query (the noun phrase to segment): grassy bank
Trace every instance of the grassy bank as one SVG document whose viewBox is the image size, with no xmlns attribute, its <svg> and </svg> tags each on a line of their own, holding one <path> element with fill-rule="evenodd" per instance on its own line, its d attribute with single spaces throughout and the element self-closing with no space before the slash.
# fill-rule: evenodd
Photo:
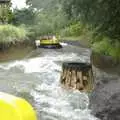
<svg viewBox="0 0 120 120">
<path fill-rule="evenodd" d="M 100 40 L 102 41 L 94 42 L 92 45 L 92 47 L 93 51 L 94 51 L 101 54 L 109 56 L 111 56 L 117 60 L 120 60 L 120 43 L 118 42 L 111 43 L 110 41 L 106 40 Z"/>
<path fill-rule="evenodd" d="M 94 52 L 99 54 L 113 57 L 115 60 L 116 61 L 120 61 L 120 43 L 118 42 L 111 43 L 110 40 L 106 40 L 106 38 L 102 39 L 101 40 L 92 42 L 91 40 L 87 39 L 86 40 L 84 36 L 80 36 L 76 37 L 71 36 L 69 37 L 65 37 L 61 38 L 62 40 L 67 41 L 79 41 L 79 42 L 81 45 L 92 49 L 93 51 Z"/>
<path fill-rule="evenodd" d="M 20 43 L 26 40 L 27 40 L 27 32 L 24 28 L 20 27 L 18 27 L 11 25 L 0 25 L 0 50 L 4 50 L 8 48 L 12 45 L 17 45 L 15 44 Z"/>
<path fill-rule="evenodd" d="M 71 24 L 63 29 L 60 29 L 58 33 L 55 33 L 59 35 L 60 35 L 62 40 L 73 41 L 79 41 L 81 45 L 85 46 L 86 47 L 91 47 L 94 52 L 108 56 L 112 56 L 117 61 L 119 61 L 120 59 L 120 42 L 116 40 L 112 40 L 109 38 L 105 36 L 102 36 L 94 35 L 95 32 L 93 30 L 92 31 L 88 25 L 81 24 L 80 22 L 76 22 L 78 23 Z M 34 29 L 32 30 L 27 28 L 32 28 L 32 26 L 26 27 L 24 24 L 24 27 L 18 26 L 18 27 L 11 25 L 0 25 L 0 50 L 4 50 L 3 51 L 11 47 L 12 46 L 19 46 L 19 44 L 21 45 L 25 43 L 28 47 L 29 42 L 30 43 L 30 38 L 34 38 L 34 40 L 41 35 L 41 33 L 36 35 L 36 33 Z M 43 30 L 42 28 L 41 31 Z M 27 39 L 27 43 L 26 41 Z"/>
<path fill-rule="evenodd" d="M 109 38 L 103 35 L 95 34 L 95 30 L 90 29 L 90 27 L 86 25 L 81 25 L 81 23 L 77 23 L 73 24 L 69 26 L 60 32 L 62 39 L 68 41 L 68 40 L 73 41 L 79 41 L 81 45 L 86 46 L 84 47 L 89 47 L 95 52 L 99 54 L 113 57 L 115 60 L 116 61 L 120 61 L 120 43 L 119 41 L 115 39 L 115 40 Z"/>
</svg>

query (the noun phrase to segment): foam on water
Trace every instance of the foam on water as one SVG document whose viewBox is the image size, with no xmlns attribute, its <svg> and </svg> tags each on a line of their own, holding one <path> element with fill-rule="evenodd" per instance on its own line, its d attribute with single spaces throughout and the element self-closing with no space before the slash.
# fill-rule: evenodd
<svg viewBox="0 0 120 120">
<path fill-rule="evenodd" d="M 56 61 L 62 61 L 60 62 L 67 61 L 77 61 L 75 60 L 79 61 L 84 62 L 86 57 L 87 60 L 87 57 L 85 56 L 80 57 L 76 54 L 75 53 L 71 53 L 69 54 L 63 54 L 55 56 L 53 56 L 47 55 L 43 57 L 39 57 L 31 59 L 30 59 L 23 61 L 16 61 L 9 63 L 0 65 L 0 69 L 9 70 L 14 67 L 17 67 L 23 69 L 24 67 L 24 72 L 27 73 L 39 72 L 43 72 L 47 70 L 48 71 L 52 71 L 50 70 L 56 69 L 60 70 L 61 67 L 54 63 Z"/>
<path fill-rule="evenodd" d="M 43 56 L 30 59 L 28 59 L 20 61 L 15 61 L 7 63 L 0 64 L 0 71 L 4 73 L 9 72 L 8 76 L 2 76 L 1 80 L 2 79 L 4 78 L 8 83 L 8 79 L 11 79 L 10 83 L 14 82 L 15 84 L 16 85 L 11 84 L 12 88 L 14 85 L 14 89 L 21 91 L 24 89 L 23 86 L 30 89 L 28 90 L 30 94 L 33 98 L 35 102 L 32 103 L 36 110 L 38 114 L 39 118 L 39 120 L 97 120 L 97 118 L 96 118 L 89 113 L 92 112 L 88 109 L 89 101 L 88 95 L 86 93 L 82 93 L 78 91 L 66 90 L 61 87 L 59 81 L 60 77 L 61 67 L 63 61 L 80 61 L 82 62 L 87 61 L 89 56 L 85 56 L 89 53 L 86 49 L 83 54 L 79 56 L 77 53 L 62 53 L 58 52 L 52 53 L 50 52 Z M 34 84 L 32 88 L 29 84 Z M 33 77 L 35 79 L 29 79 Z"/>
</svg>

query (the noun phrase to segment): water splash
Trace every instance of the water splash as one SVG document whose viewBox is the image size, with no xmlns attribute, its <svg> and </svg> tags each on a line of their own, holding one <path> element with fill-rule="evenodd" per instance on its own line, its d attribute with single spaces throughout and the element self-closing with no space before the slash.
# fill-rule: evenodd
<svg viewBox="0 0 120 120">
<path fill-rule="evenodd" d="M 88 95 L 85 93 L 81 93 L 78 91 L 66 90 L 61 87 L 59 81 L 60 77 L 61 67 L 63 61 L 75 61 L 84 62 L 89 61 L 89 51 L 85 49 L 83 49 L 79 52 L 70 52 L 66 50 L 56 51 L 44 51 L 43 55 L 41 54 L 31 59 L 27 59 L 20 61 L 14 61 L 7 63 L 0 64 L 0 89 L 10 93 L 12 91 L 13 95 L 14 94 L 18 93 L 20 95 L 19 93 L 28 93 L 33 98 L 33 102 L 31 103 L 35 108 L 38 114 L 39 119 L 42 120 L 97 120 L 97 119 L 89 113 L 92 112 L 88 109 L 89 101 Z"/>
</svg>

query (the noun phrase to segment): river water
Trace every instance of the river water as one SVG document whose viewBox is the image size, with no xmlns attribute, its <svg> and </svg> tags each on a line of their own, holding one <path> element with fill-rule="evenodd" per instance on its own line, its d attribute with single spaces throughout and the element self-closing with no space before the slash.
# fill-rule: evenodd
<svg viewBox="0 0 120 120">
<path fill-rule="evenodd" d="M 85 48 L 73 46 L 71 45 L 63 44 L 64 48 L 57 50 L 53 50 L 37 49 L 33 51 L 24 58 L 25 59 L 20 60 L 8 61 L 10 62 L 2 63 L 0 65 L 0 91 L 6 92 L 15 95 L 22 97 L 28 101 L 32 104 L 36 111 L 38 116 L 38 120 L 97 120 L 97 118 L 96 118 L 90 114 L 91 112 L 88 108 L 89 103 L 89 99 L 87 94 L 86 93 L 82 93 L 78 91 L 66 90 L 60 86 L 60 77 L 62 62 L 67 61 L 90 62 L 90 50 Z"/>
</svg>

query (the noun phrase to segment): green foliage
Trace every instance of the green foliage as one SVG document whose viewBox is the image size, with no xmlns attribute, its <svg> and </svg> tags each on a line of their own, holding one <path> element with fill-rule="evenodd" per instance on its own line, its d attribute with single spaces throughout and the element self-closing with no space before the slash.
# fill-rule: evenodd
<svg viewBox="0 0 120 120">
<path fill-rule="evenodd" d="M 10 9 L 11 5 L 10 1 L 9 3 L 5 4 L 1 4 L 0 7 L 0 21 L 2 24 L 10 22 L 13 16 L 12 15 L 12 10 Z"/>
<path fill-rule="evenodd" d="M 28 31 L 28 35 L 29 39 L 36 39 L 40 37 L 42 35 L 50 34 L 54 34 L 59 33 L 59 31 L 65 27 L 68 22 L 68 21 L 67 17 L 65 13 L 62 9 L 60 4 L 59 4 L 58 0 L 43 0 L 45 1 L 39 0 L 28 0 L 26 1 L 29 6 L 28 8 L 24 8 L 20 10 L 16 9 L 13 11 L 14 17 L 13 21 L 11 22 L 15 25 L 19 25 L 24 24 L 25 29 Z"/>
<path fill-rule="evenodd" d="M 71 22 L 77 21 L 81 23 L 82 24 L 86 24 L 90 26 L 86 28 L 82 27 L 81 29 L 81 27 L 77 25 L 78 28 L 76 30 L 76 25 L 74 26 L 70 26 L 66 28 L 62 31 L 62 34 L 68 36 L 73 36 L 77 33 L 76 35 L 88 36 L 91 41 L 93 50 L 97 52 L 101 53 L 105 55 L 109 55 L 114 57 L 118 59 L 120 59 L 120 26 L 119 28 L 120 20 L 120 0 L 60 0 L 60 2 L 62 5 L 63 10 L 65 11 L 69 19 L 73 21 Z M 81 30 L 83 32 L 78 32 Z M 73 31 L 78 31 L 76 32 Z M 80 30 L 79 29 L 80 27 Z"/>
<path fill-rule="evenodd" d="M 79 23 L 77 23 L 70 25 L 64 29 L 62 30 L 60 34 L 62 35 L 60 36 L 67 36 L 65 37 L 70 36 L 80 36 L 82 32 L 83 28 L 83 25 L 78 22 Z"/>
<path fill-rule="evenodd" d="M 1 43 L 4 44 L 13 43 L 17 41 L 22 41 L 28 38 L 26 36 L 27 34 L 26 30 L 20 27 L 16 27 L 11 25 L 0 25 L 0 45 Z"/>
<path fill-rule="evenodd" d="M 83 22 L 88 23 L 94 28 L 96 28 L 97 33 L 101 34 L 105 36 L 107 36 L 112 39 L 116 39 L 120 40 L 120 26 L 119 28 L 120 20 L 120 4 L 120 0 L 60 0 L 63 5 L 63 7 L 66 12 L 70 18 L 79 20 Z"/>
<path fill-rule="evenodd" d="M 120 53 L 119 55 L 120 51 L 120 43 L 118 42 L 116 42 L 112 44 L 110 43 L 107 37 L 105 37 L 101 40 L 93 43 L 95 44 L 92 45 L 92 48 L 95 52 L 100 53 L 105 55 L 109 55 L 114 57 L 115 58 L 120 60 Z"/>
<path fill-rule="evenodd" d="M 29 25 L 34 24 L 35 20 L 35 14 L 36 14 L 33 9 L 24 8 L 22 9 L 18 10 L 20 9 L 14 9 L 13 13 L 14 15 L 13 20 L 12 18 L 12 23 L 16 25 L 24 24 Z"/>
<path fill-rule="evenodd" d="M 43 24 L 39 24 L 31 26 L 28 27 L 28 32 L 29 30 L 28 37 L 31 39 L 36 39 L 40 37 L 41 35 L 45 35 L 48 34 L 53 33 L 53 31 L 50 25 L 51 24 L 45 24 L 41 23 Z"/>
<path fill-rule="evenodd" d="M 49 1 L 51 5 L 52 6 L 47 6 L 47 3 L 49 3 L 45 0 L 46 1 L 42 1 L 42 3 L 46 9 L 38 10 L 39 8 L 38 9 L 34 9 L 34 4 L 36 4 L 36 1 L 32 1 L 32 5 L 28 8 L 27 9 L 33 10 L 34 16 L 33 15 L 34 22 L 30 24 L 25 24 L 25 22 L 26 21 L 27 23 L 27 20 L 23 19 L 22 20 L 24 21 L 24 22 L 18 22 L 22 24 L 28 25 L 26 26 L 28 31 L 29 31 L 29 34 L 28 35 L 30 39 L 36 39 L 40 37 L 42 35 L 50 34 L 54 34 L 59 33 L 59 31 L 65 27 L 68 22 L 67 15 L 66 17 L 65 13 L 58 4 L 54 3 L 51 2 L 54 0 L 51 0 Z M 24 18 L 22 17 L 19 17 L 18 20 L 20 21 L 21 18 Z M 46 5 L 47 7 L 47 8 L 45 7 Z M 18 13 L 17 14 L 18 16 Z"/>
<path fill-rule="evenodd" d="M 73 23 L 66 27 L 60 31 L 60 35 L 64 37 L 71 37 L 69 36 L 76 37 L 80 36 L 78 37 L 83 36 L 84 36 L 88 37 L 88 35 L 91 39 L 92 37 L 93 32 L 92 34 L 93 31 L 90 30 L 88 25 L 86 25 L 80 22 L 77 22 Z"/>
<path fill-rule="evenodd" d="M 28 5 L 33 8 L 42 9 L 48 10 L 53 8 L 54 9 L 57 7 L 59 7 L 59 0 L 43 0 L 45 1 L 41 0 L 26 0 L 27 5 Z"/>
<path fill-rule="evenodd" d="M 118 59 L 120 59 L 120 26 L 119 28 L 120 20 L 120 0 L 26 0 L 26 4 L 30 6 L 28 8 L 24 8 L 20 10 L 16 9 L 12 12 L 9 5 L 7 8 L 0 8 L 0 21 L 4 22 L 8 22 L 18 26 L 20 27 L 16 27 L 11 25 L 0 26 L 0 37 L 1 35 L 0 43 L 9 43 L 26 39 L 26 36 L 30 39 L 34 40 L 38 38 L 42 35 L 51 34 L 59 34 L 63 37 L 78 37 L 78 36 L 82 39 L 87 41 L 91 41 L 92 47 L 94 51 L 101 53 L 105 55 L 110 55 Z"/>
<path fill-rule="evenodd" d="M 101 53 L 105 55 L 108 55 L 109 53 L 110 48 L 111 50 L 111 45 L 108 41 L 107 39 L 109 38 L 105 38 L 101 40 L 94 43 L 93 43 L 92 47 L 95 52 Z"/>
<path fill-rule="evenodd" d="M 117 41 L 113 44 L 112 49 L 110 49 L 109 54 L 118 60 L 120 60 L 120 43 Z"/>
</svg>

